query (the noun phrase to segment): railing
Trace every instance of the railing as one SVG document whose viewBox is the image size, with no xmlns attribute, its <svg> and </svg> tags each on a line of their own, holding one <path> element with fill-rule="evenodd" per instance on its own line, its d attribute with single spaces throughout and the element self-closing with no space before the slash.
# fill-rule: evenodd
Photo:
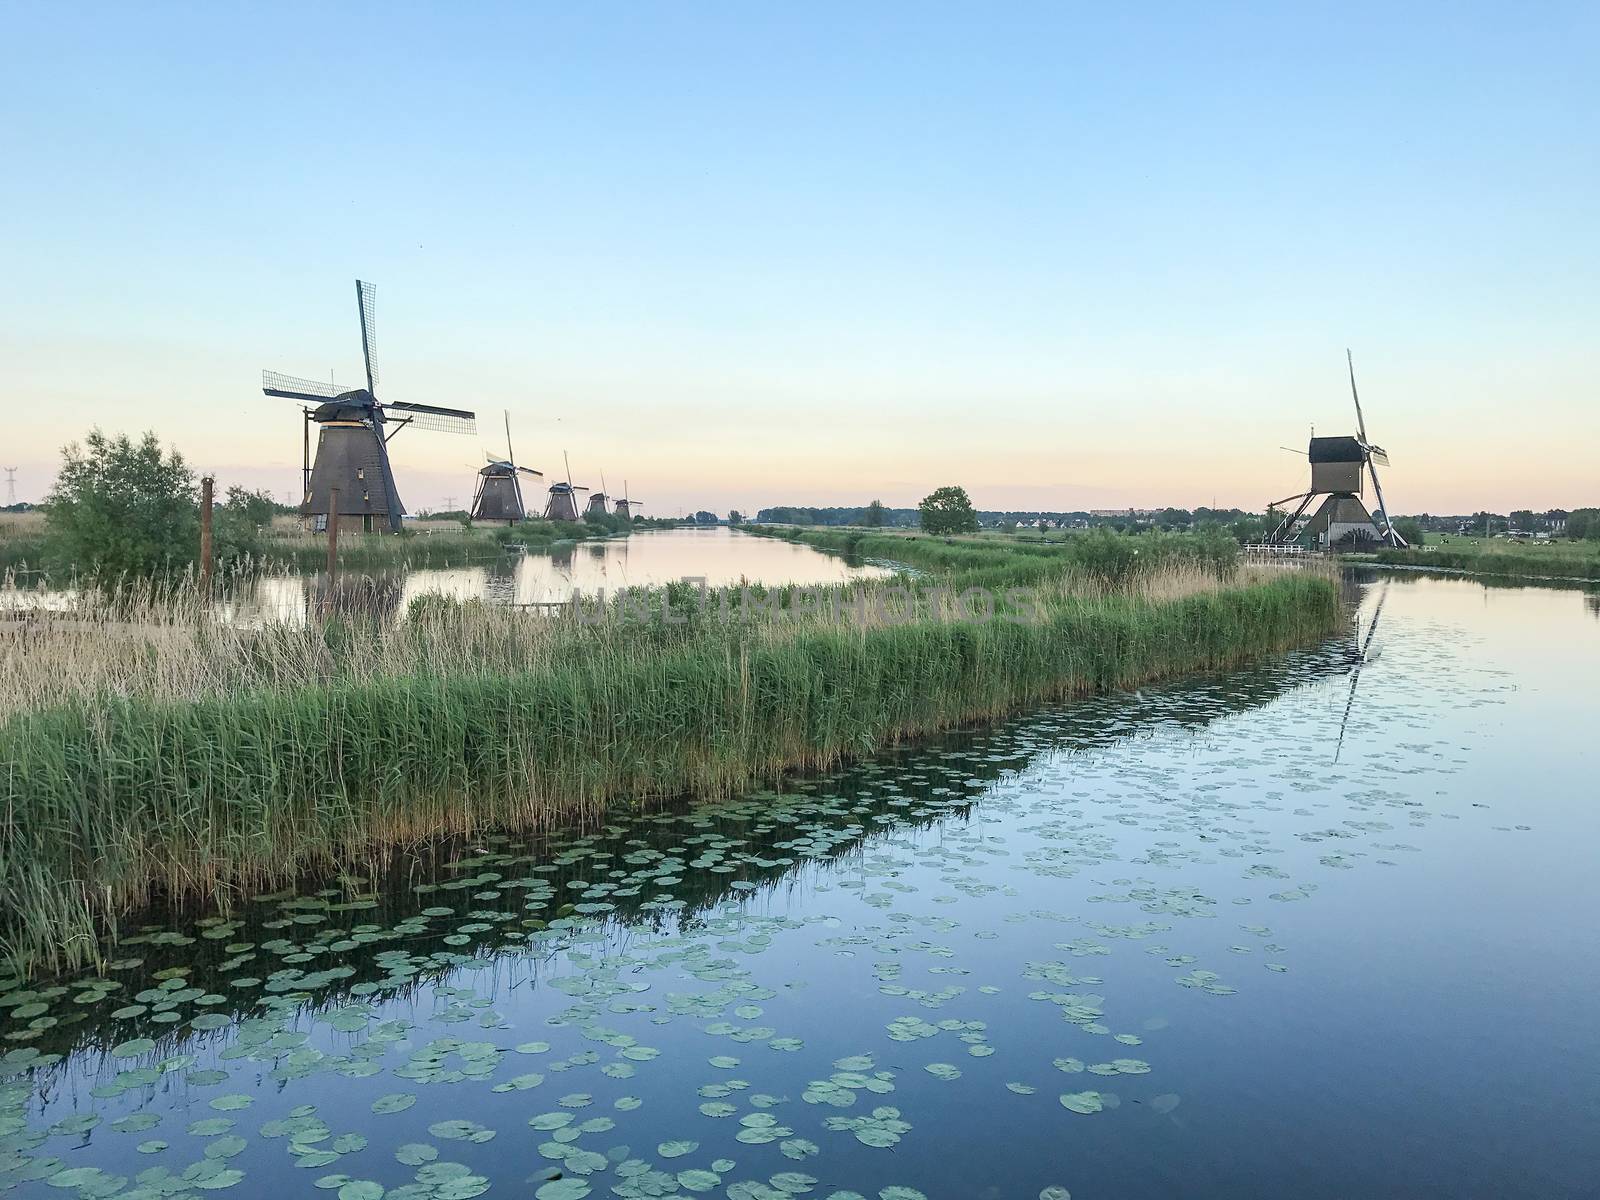
<svg viewBox="0 0 1600 1200">
<path fill-rule="evenodd" d="M 1299 557 L 1312 557 L 1319 556 L 1321 552 L 1313 550 L 1299 544 L 1252 543 L 1240 546 L 1240 552 L 1247 557 L 1270 558 Z"/>
</svg>

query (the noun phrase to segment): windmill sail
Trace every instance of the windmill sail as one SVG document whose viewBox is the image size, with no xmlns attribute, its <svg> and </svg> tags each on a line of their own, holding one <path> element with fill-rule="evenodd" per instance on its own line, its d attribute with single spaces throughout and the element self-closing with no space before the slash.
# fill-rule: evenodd
<svg viewBox="0 0 1600 1200">
<path fill-rule="evenodd" d="M 300 378 L 265 369 L 262 373 L 264 394 L 317 402 L 344 394 L 350 389 L 341 388 L 328 382 Z"/>
<path fill-rule="evenodd" d="M 1353 357 L 1347 347 L 1347 360 L 1354 404 L 1358 420 L 1358 432 L 1365 454 L 1365 467 L 1372 481 L 1377 507 L 1377 514 L 1381 521 L 1380 532 L 1384 541 L 1399 548 L 1405 548 L 1408 543 L 1394 528 L 1388 514 L 1376 467 L 1380 460 L 1383 466 L 1389 466 L 1388 454 L 1380 447 L 1373 446 L 1367 439 L 1353 368 Z"/>
<path fill-rule="evenodd" d="M 475 413 L 470 411 L 401 402 L 382 404 L 388 412 L 400 414 L 407 422 L 418 428 L 438 432 L 476 434 Z"/>
<path fill-rule="evenodd" d="M 375 285 L 357 279 L 356 283 L 364 362 L 367 381 L 367 390 L 375 395 L 378 378 L 376 362 L 375 301 Z"/>
</svg>

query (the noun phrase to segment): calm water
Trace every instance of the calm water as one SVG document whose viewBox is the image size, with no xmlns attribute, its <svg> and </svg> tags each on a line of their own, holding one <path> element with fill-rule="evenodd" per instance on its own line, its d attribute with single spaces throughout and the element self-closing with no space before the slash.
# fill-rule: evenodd
<svg viewBox="0 0 1600 1200">
<path fill-rule="evenodd" d="M 379 571 L 369 576 L 348 570 L 340 581 L 365 607 L 402 615 L 415 597 L 438 593 L 462 600 L 476 599 L 499 604 L 536 605 L 567 602 L 577 594 L 590 601 L 603 590 L 609 597 L 621 589 L 653 587 L 684 579 L 704 579 L 709 588 L 742 583 L 820 585 L 891 576 L 893 570 L 883 565 L 841 557 L 804 546 L 718 527 L 637 532 L 628 537 L 570 544 L 535 553 L 510 552 L 470 566 Z M 321 603 L 325 582 L 315 573 L 271 577 L 260 580 L 219 608 L 225 619 L 243 622 L 303 620 L 309 609 Z M 74 596 L 70 591 L 0 590 L 0 609 L 23 607 L 68 607 Z"/>
<path fill-rule="evenodd" d="M 854 562 L 807 547 L 723 528 L 642 531 L 623 538 L 577 543 L 538 553 L 512 553 L 488 563 L 447 569 L 417 569 L 380 575 L 379 584 L 399 613 L 417 596 L 431 593 L 505 604 L 567 603 L 577 593 L 587 599 L 629 588 L 652 587 L 687 578 L 703 578 L 710 587 L 746 582 L 764 584 L 832 584 L 890 575 L 892 571 L 868 563 Z M 264 581 L 246 603 L 245 612 L 292 618 L 302 616 L 317 587 L 316 577 L 291 577 Z"/>
<path fill-rule="evenodd" d="M 1600 605 L 1595 594 L 1404 577 L 1367 584 L 1355 633 L 1255 670 L 1045 710 L 728 805 L 628 819 L 554 842 L 489 838 L 397 864 L 388 878 L 338 880 L 246 903 L 237 921 L 152 925 L 106 976 L 1 993 L 0 1185 L 23 1195 L 207 1195 L 475 1196 L 986 1197 L 1582 1196 L 1600 1191 L 1600 935 L 1595 728 L 1600 728 Z"/>
</svg>

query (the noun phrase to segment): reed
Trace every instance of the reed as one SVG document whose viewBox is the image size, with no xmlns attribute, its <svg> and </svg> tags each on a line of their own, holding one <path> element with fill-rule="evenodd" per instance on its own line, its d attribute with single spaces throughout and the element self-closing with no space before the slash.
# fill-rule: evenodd
<svg viewBox="0 0 1600 1200">
<path fill-rule="evenodd" d="M 911 736 L 1000 715 L 1019 705 L 1221 667 L 1325 635 L 1339 618 L 1334 582 L 1317 572 L 1243 572 L 1192 561 L 1112 577 L 1057 561 L 1039 588 L 1041 620 L 961 622 L 933 613 L 900 625 L 881 617 L 845 620 L 825 609 L 723 621 L 714 600 L 682 623 L 556 620 L 473 603 L 418 603 L 398 622 L 343 615 L 300 625 L 231 626 L 176 590 L 87 591 L 70 612 L 42 616 L 0 640 L 0 671 L 13 683 L 0 698 L 0 949 L 16 971 L 73 967 L 95 958 L 119 914 L 157 898 L 199 894 L 225 906 L 232 888 L 284 882 L 304 867 L 376 857 L 396 842 L 493 826 L 538 827 L 621 797 L 642 805 L 659 796 L 722 796 L 787 770 L 820 768 Z M 1012 581 L 1017 561 L 948 563 L 943 577 Z"/>
</svg>

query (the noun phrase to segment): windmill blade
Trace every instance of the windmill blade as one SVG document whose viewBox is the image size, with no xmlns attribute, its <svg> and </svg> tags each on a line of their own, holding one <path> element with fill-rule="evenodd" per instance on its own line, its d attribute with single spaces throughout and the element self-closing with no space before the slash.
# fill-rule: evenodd
<svg viewBox="0 0 1600 1200">
<path fill-rule="evenodd" d="M 1395 529 L 1388 515 L 1375 463 L 1370 457 L 1366 466 L 1372 478 L 1379 515 L 1382 519 L 1383 525 L 1382 532 L 1385 539 L 1398 548 L 1406 548 L 1409 544 Z M 1385 466 L 1388 460 L 1385 455 Z"/>
<path fill-rule="evenodd" d="M 1364 420 L 1359 400 L 1353 368 L 1353 359 L 1350 351 L 1347 347 L 1347 362 L 1352 391 L 1358 422 L 1358 430 L 1361 441 L 1364 445 L 1367 441 L 1364 425 Z"/>
<path fill-rule="evenodd" d="M 376 359 L 375 306 L 375 285 L 357 279 L 356 283 L 361 329 L 362 343 L 368 391 L 375 394 L 378 377 Z"/>
<path fill-rule="evenodd" d="M 515 470 L 521 473 L 543 479 L 543 472 L 524 466 L 516 465 Z"/>
<path fill-rule="evenodd" d="M 512 444 L 509 423 L 509 414 L 508 410 L 503 410 L 508 452 L 508 461 L 515 467 L 514 452 L 512 448 Z"/>
<path fill-rule="evenodd" d="M 418 428 L 439 432 L 470 434 L 476 434 L 475 413 L 468 410 L 459 410 L 435 406 L 398 402 L 384 405 L 386 410 L 404 415 Z"/>
<path fill-rule="evenodd" d="M 262 374 L 263 392 L 268 395 L 307 401 L 320 402 L 343 394 L 349 390 L 327 382 L 295 377 L 273 371 L 264 370 Z"/>
<path fill-rule="evenodd" d="M 1386 451 L 1381 447 L 1374 445 L 1368 445 L 1367 452 L 1371 460 L 1385 466 L 1389 466 L 1389 460 Z"/>
</svg>

